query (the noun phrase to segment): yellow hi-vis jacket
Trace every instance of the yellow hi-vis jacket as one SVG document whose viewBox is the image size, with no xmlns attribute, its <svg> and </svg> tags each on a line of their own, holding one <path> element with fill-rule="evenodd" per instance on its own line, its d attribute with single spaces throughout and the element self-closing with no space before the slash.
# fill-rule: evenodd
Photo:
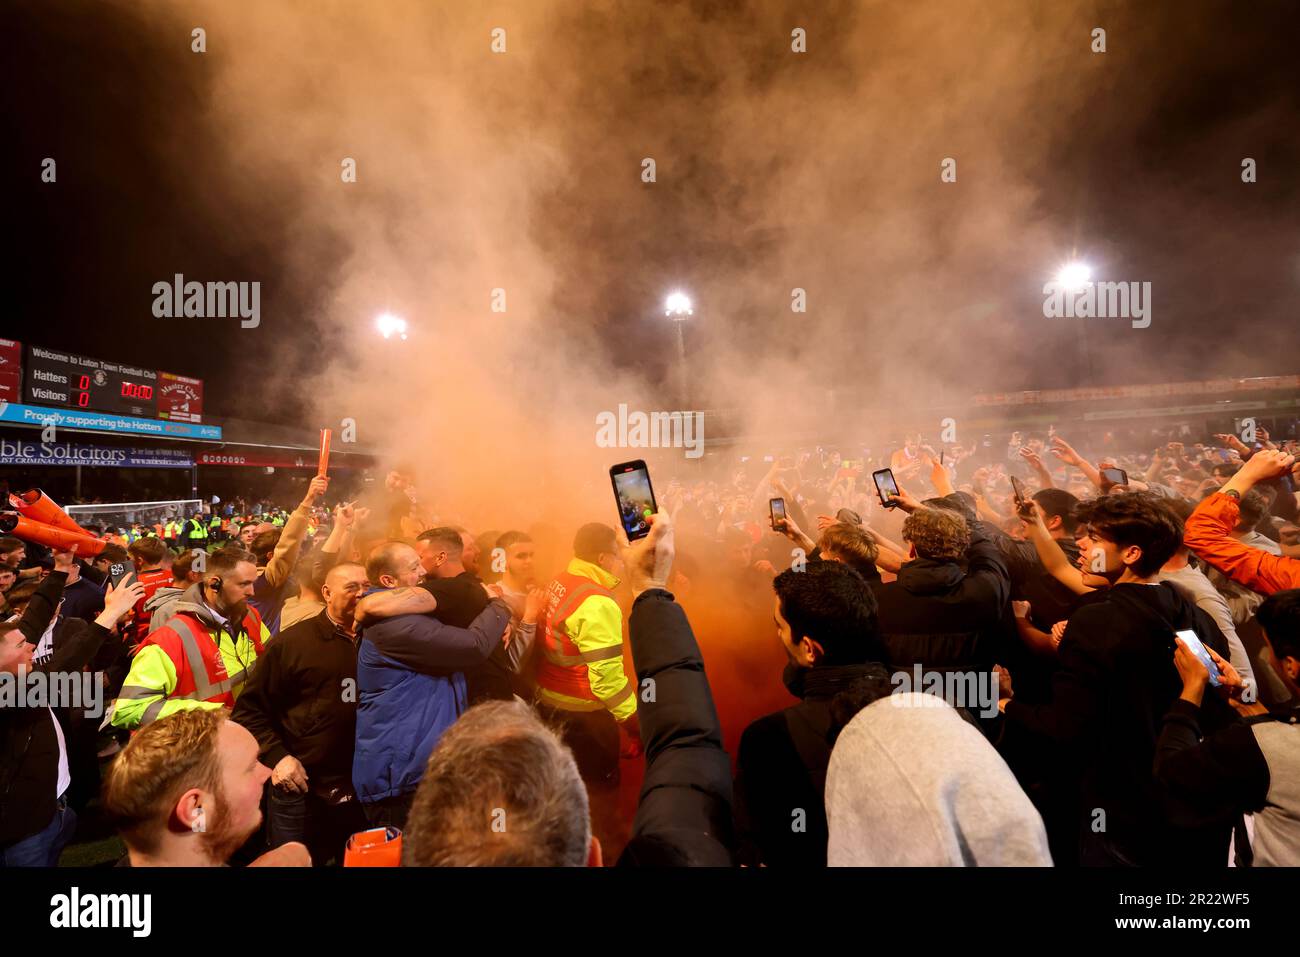
<svg viewBox="0 0 1300 957">
<path fill-rule="evenodd" d="M 619 580 L 598 565 L 575 557 L 570 562 L 565 573 L 549 585 L 545 617 L 537 629 L 537 699 L 554 708 L 567 711 L 609 711 L 617 721 L 624 722 L 636 712 L 635 686 L 625 672 L 622 653 L 623 637 L 622 611 L 609 593 Z"/>
<path fill-rule="evenodd" d="M 270 631 L 256 612 L 251 610 L 243 621 L 222 624 L 202 599 L 201 584 L 190 585 L 175 607 L 175 614 L 164 626 L 149 634 L 138 650 L 112 709 L 110 724 L 130 730 L 183 710 L 231 707 L 255 667 L 259 652 L 271 639 Z"/>
</svg>

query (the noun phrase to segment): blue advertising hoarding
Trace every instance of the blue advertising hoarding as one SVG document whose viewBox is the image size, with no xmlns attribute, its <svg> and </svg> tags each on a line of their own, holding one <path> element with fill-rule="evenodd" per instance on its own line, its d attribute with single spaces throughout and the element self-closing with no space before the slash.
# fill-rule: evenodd
<svg viewBox="0 0 1300 957">
<path fill-rule="evenodd" d="M 221 440 L 222 428 L 218 426 L 122 416 L 96 412 L 84 412 L 10 403 L 0 403 L 0 421 L 42 427 L 53 424 L 56 428 L 79 429 L 114 433 L 209 440 Z"/>
</svg>

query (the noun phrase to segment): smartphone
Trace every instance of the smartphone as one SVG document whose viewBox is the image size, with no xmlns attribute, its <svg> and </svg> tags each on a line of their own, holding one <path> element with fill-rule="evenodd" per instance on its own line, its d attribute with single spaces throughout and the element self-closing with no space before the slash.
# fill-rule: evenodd
<svg viewBox="0 0 1300 957">
<path fill-rule="evenodd" d="M 785 504 L 783 498 L 777 497 L 770 499 L 769 504 L 771 516 L 772 528 L 775 530 L 780 530 L 777 522 L 783 522 L 786 518 Z"/>
<path fill-rule="evenodd" d="M 1209 675 L 1209 681 L 1212 686 L 1219 687 L 1222 681 L 1218 667 L 1202 642 L 1193 630 L 1179 630 L 1174 633 L 1207 668 Z"/>
<path fill-rule="evenodd" d="M 872 477 L 876 487 L 883 506 L 887 508 L 897 508 L 897 502 L 893 499 L 900 493 L 891 468 L 883 468 L 872 473 Z"/>
<path fill-rule="evenodd" d="M 117 588 L 123 578 L 129 573 L 134 572 L 134 564 L 130 561 L 124 561 L 110 563 L 109 568 L 109 577 L 113 588 Z"/>
<path fill-rule="evenodd" d="M 641 539 L 648 535 L 650 530 L 650 517 L 658 511 L 646 463 L 641 459 L 612 466 L 609 471 L 621 524 L 629 542 Z"/>
<path fill-rule="evenodd" d="M 1124 469 L 1116 468 L 1101 469 L 1100 474 L 1103 480 L 1108 482 L 1112 485 L 1122 485 L 1126 486 L 1128 483 L 1127 474 Z"/>
<path fill-rule="evenodd" d="M 1009 477 L 1013 492 L 1013 497 L 1017 510 L 1024 504 L 1025 498 L 1023 493 L 1023 489 L 1015 475 Z"/>
</svg>

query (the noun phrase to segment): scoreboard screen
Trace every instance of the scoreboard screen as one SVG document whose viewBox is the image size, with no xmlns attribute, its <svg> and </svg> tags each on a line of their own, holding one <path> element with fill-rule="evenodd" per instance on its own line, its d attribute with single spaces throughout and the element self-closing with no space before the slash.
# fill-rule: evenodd
<svg viewBox="0 0 1300 957">
<path fill-rule="evenodd" d="M 24 396 L 29 404 L 98 411 L 127 416 L 157 418 L 159 374 L 154 370 L 88 358 L 69 353 L 29 346 L 25 374 Z"/>
</svg>

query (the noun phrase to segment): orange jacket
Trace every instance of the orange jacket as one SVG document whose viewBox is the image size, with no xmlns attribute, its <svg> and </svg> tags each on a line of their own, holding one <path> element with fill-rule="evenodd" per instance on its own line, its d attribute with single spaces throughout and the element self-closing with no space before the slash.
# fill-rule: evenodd
<svg viewBox="0 0 1300 957">
<path fill-rule="evenodd" d="M 1222 493 L 1214 493 L 1201 502 L 1186 523 L 1184 541 L 1190 550 L 1236 582 L 1266 595 L 1282 590 L 1300 588 L 1300 560 L 1276 556 L 1262 550 L 1245 545 L 1230 536 L 1239 521 L 1239 507 L 1236 498 Z"/>
</svg>

